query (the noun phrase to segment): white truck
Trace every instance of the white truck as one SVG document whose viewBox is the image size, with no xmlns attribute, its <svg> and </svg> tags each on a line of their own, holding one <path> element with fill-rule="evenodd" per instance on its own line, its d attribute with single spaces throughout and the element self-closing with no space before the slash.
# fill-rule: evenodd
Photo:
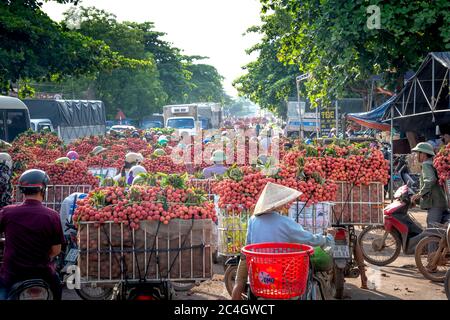
<svg viewBox="0 0 450 320">
<path fill-rule="evenodd" d="M 180 134 L 186 132 L 192 136 L 196 135 L 201 128 L 198 119 L 198 104 L 183 104 L 181 105 L 168 105 L 163 107 L 163 113 L 164 117 L 165 127 L 170 128 L 176 129 Z"/>
<path fill-rule="evenodd" d="M 31 129 L 36 132 L 41 132 L 47 130 L 47 131 L 54 132 L 55 131 L 53 127 L 52 123 L 50 119 L 30 119 L 31 125 Z"/>
</svg>

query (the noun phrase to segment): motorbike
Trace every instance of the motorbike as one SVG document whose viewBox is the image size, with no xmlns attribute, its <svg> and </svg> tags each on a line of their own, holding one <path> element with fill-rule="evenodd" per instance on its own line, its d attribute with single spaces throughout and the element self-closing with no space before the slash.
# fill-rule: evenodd
<svg viewBox="0 0 450 320">
<path fill-rule="evenodd" d="M 333 259 L 334 263 L 333 270 L 333 281 L 335 288 L 334 298 L 339 299 L 343 299 L 344 295 L 344 288 L 345 278 L 358 278 L 360 275 L 360 271 L 357 262 L 354 257 L 356 257 L 356 240 L 357 238 L 354 226 L 350 225 L 344 225 L 336 224 L 331 226 L 336 230 L 334 238 L 335 242 L 333 253 Z"/>
<path fill-rule="evenodd" d="M 53 300 L 53 294 L 49 286 L 44 280 L 40 279 L 32 279 L 20 282 L 13 285 L 8 294 L 7 300 Z"/>
<path fill-rule="evenodd" d="M 427 228 L 423 233 L 423 237 L 417 245 L 415 252 L 415 258 L 416 264 L 419 270 L 423 275 L 423 276 L 429 280 L 437 282 L 446 282 L 447 274 L 450 269 L 450 224 L 444 225 L 436 224 L 435 228 Z M 448 282 L 446 288 L 448 287 Z"/>
<path fill-rule="evenodd" d="M 9 300 L 53 300 L 53 294 L 48 284 L 44 280 L 40 279 L 29 279 L 31 280 L 22 281 L 14 284 L 10 290 L 6 299 Z M 0 268 L 3 262 L 3 250 L 5 239 L 0 233 Z"/>
<path fill-rule="evenodd" d="M 236 275 L 238 267 L 240 261 L 240 257 L 239 255 L 228 258 L 227 261 L 226 259 L 225 266 L 224 281 L 226 289 L 230 296 L 232 295 L 233 288 L 235 283 Z"/>
<path fill-rule="evenodd" d="M 412 204 L 411 199 L 414 192 L 406 185 L 399 188 L 394 195 L 394 202 L 383 209 L 384 215 L 384 225 L 370 226 L 364 229 L 359 236 L 358 240 L 360 244 L 365 261 L 378 266 L 385 266 L 390 264 L 396 260 L 402 249 L 405 254 L 409 255 L 413 254 L 415 248 L 424 235 L 422 227 L 408 212 Z"/>
<path fill-rule="evenodd" d="M 398 156 L 394 156 L 393 163 L 393 177 L 392 175 L 393 183 L 393 191 L 398 190 L 401 186 L 405 184 L 409 184 L 414 190 L 418 190 L 419 186 L 419 176 L 411 173 L 406 160 L 406 155 L 402 155 Z M 384 158 L 388 161 L 390 158 L 390 147 L 386 147 L 384 144 L 383 150 Z M 391 178 L 389 178 L 388 182 L 385 186 L 385 193 L 390 195 L 391 182 Z"/>
<path fill-rule="evenodd" d="M 359 243 L 365 260 L 370 263 L 379 266 L 385 266 L 390 264 L 396 260 L 402 249 L 405 254 L 413 255 L 415 247 L 424 236 L 422 227 L 408 212 L 413 205 L 411 199 L 415 192 L 417 185 L 416 181 L 410 176 L 404 157 L 400 157 L 399 161 L 401 165 L 399 173 L 404 183 L 394 194 L 394 201 L 384 208 L 384 225 L 369 226 L 362 231 L 358 238 Z"/>
</svg>

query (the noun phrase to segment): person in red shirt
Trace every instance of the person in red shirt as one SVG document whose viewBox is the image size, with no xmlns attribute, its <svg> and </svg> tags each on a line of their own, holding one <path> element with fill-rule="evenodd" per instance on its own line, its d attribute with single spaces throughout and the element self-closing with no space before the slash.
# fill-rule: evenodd
<svg viewBox="0 0 450 320">
<path fill-rule="evenodd" d="M 22 174 L 19 180 L 19 188 L 25 199 L 23 203 L 4 207 L 0 212 L 0 232 L 5 234 L 4 260 L 0 273 L 0 300 L 6 298 L 10 289 L 15 283 L 32 279 L 42 279 L 48 283 L 53 294 L 55 300 L 60 300 L 62 291 L 61 283 L 52 262 L 53 258 L 60 254 L 61 248 L 65 241 L 58 213 L 42 204 L 50 177 L 42 170 L 28 170 Z"/>
</svg>

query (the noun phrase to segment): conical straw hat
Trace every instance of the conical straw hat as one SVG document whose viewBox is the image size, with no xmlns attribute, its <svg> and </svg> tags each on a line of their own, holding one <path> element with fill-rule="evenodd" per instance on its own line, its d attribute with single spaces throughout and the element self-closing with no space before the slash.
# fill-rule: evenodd
<svg viewBox="0 0 450 320">
<path fill-rule="evenodd" d="M 285 205 L 299 197 L 303 193 L 294 189 L 277 184 L 269 182 L 265 187 L 259 198 L 254 210 L 254 215 L 258 216 L 262 214 Z"/>
</svg>

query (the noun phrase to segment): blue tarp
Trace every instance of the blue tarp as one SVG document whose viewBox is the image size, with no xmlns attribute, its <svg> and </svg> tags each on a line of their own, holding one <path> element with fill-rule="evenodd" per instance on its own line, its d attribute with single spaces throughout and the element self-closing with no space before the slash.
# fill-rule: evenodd
<svg viewBox="0 0 450 320">
<path fill-rule="evenodd" d="M 390 125 L 382 122 L 382 118 L 386 111 L 392 104 L 397 96 L 392 96 L 391 98 L 378 107 L 372 110 L 367 112 L 357 113 L 351 113 L 347 115 L 348 119 L 356 122 L 365 127 L 385 131 L 390 131 Z"/>
</svg>

